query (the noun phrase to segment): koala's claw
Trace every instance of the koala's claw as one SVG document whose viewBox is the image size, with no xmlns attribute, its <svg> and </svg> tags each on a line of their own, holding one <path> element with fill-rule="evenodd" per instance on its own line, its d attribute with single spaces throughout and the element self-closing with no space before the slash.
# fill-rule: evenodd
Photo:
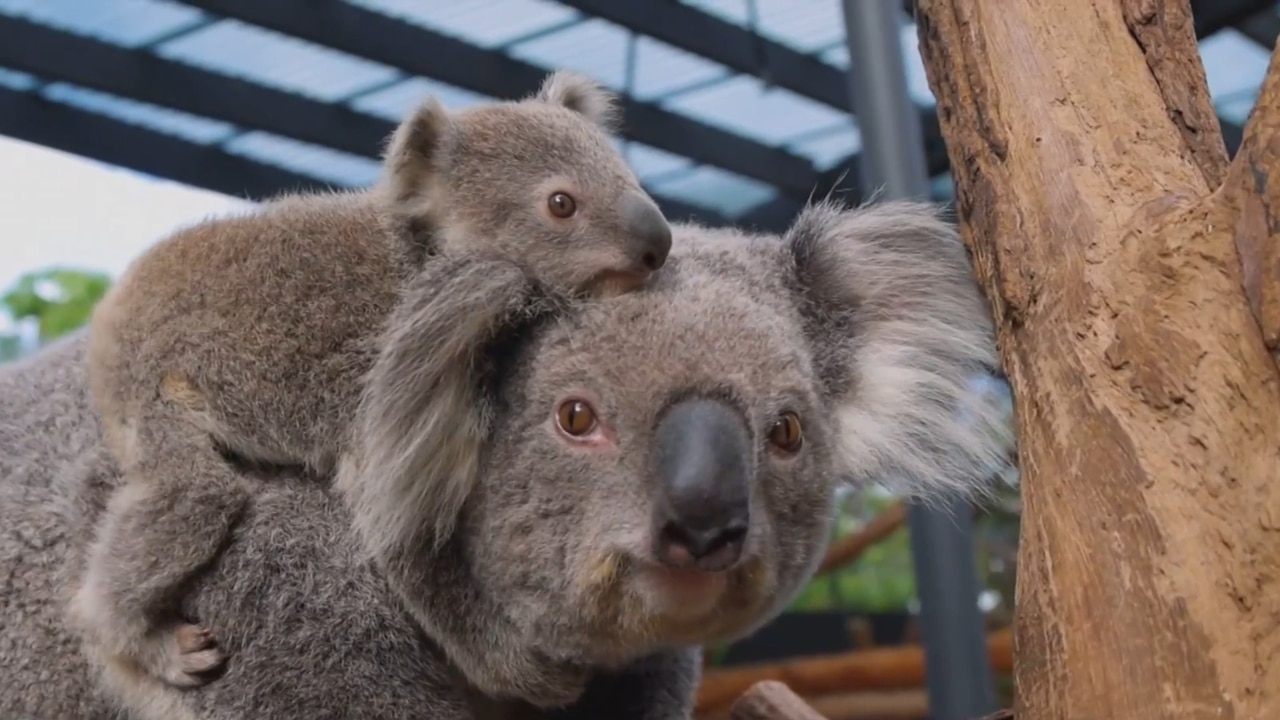
<svg viewBox="0 0 1280 720">
<path fill-rule="evenodd" d="M 166 682 L 176 687 L 189 688 L 201 686 L 214 679 L 212 673 L 221 668 L 227 656 L 217 648 L 216 637 L 208 628 L 188 623 L 179 623 L 169 628 L 158 631 L 151 642 L 157 643 L 156 652 L 148 653 L 156 662 L 151 671 Z"/>
</svg>

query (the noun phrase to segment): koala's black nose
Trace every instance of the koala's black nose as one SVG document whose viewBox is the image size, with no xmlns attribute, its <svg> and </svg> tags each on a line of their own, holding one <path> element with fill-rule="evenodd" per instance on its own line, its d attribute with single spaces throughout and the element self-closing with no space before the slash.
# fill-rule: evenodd
<svg viewBox="0 0 1280 720">
<path fill-rule="evenodd" d="M 672 245 L 672 235 L 670 224 L 652 199 L 642 192 L 629 192 L 622 197 L 618 210 L 627 245 L 626 249 L 630 260 L 637 265 L 637 270 L 653 271 L 662 267 L 665 263 Z"/>
<path fill-rule="evenodd" d="M 702 399 L 680 401 L 669 410 L 657 428 L 655 451 L 658 483 L 653 532 L 656 556 L 663 563 L 676 568 L 696 568 L 708 571 L 723 571 L 738 562 L 748 530 L 751 468 L 753 459 L 752 446 L 744 421 L 733 409 L 718 401 Z"/>
</svg>

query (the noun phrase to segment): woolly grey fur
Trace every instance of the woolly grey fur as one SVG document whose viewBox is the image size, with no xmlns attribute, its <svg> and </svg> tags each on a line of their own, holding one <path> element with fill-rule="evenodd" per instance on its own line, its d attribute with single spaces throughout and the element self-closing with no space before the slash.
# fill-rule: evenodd
<svg viewBox="0 0 1280 720">
<path fill-rule="evenodd" d="M 242 469 L 233 473 L 246 498 L 224 550 L 183 589 L 182 614 L 214 627 L 231 656 L 225 676 L 199 688 L 180 690 L 151 679 L 107 687 L 84 660 L 60 614 L 117 476 L 86 395 L 83 333 L 0 373 L 0 514 L 10 533 L 0 539 L 0 554 L 11 571 L 0 617 L 0 716 L 108 718 L 113 703 L 128 705 L 139 718 L 418 718 L 591 717 L 601 707 L 624 719 L 688 717 L 697 664 L 687 647 L 741 637 L 775 616 L 800 589 L 823 554 L 838 480 L 904 476 L 919 497 L 980 488 L 1007 447 L 996 404 L 971 391 L 966 379 L 995 367 L 991 324 L 955 234 L 927 206 L 888 204 L 853 211 L 820 205 L 806 211 L 785 238 L 681 226 L 671 260 L 648 288 L 614 297 L 553 302 L 500 259 L 438 258 L 400 295 L 402 315 L 378 341 L 388 345 L 368 378 L 375 390 L 354 423 L 399 433 L 389 446 L 405 457 L 430 458 L 418 488 L 375 472 L 332 489 L 301 474 Z M 665 409 L 689 397 L 708 397 L 738 412 L 758 447 L 751 464 L 751 523 L 742 561 L 713 584 L 675 585 L 651 559 L 652 428 Z M 429 357 L 472 359 L 473 395 L 459 433 L 411 421 L 461 404 L 410 361 L 415 346 Z M 477 298 L 493 325 L 457 330 L 467 343 L 424 348 L 410 307 L 438 307 Z M 570 445 L 555 429 L 555 408 L 568 396 L 588 399 L 600 417 L 603 439 L 591 447 Z M 444 544 L 404 521 L 438 492 L 457 508 Z M 785 407 L 802 418 L 805 445 L 794 457 L 774 454 L 766 438 L 772 422 Z M 475 471 L 453 474 L 429 449 L 449 447 Z M 565 710 L 542 710 L 505 698 L 519 695 L 543 705 L 569 704 Z M 380 402 L 393 411 L 382 426 L 375 419 Z M 613 696 L 643 699 L 611 707 Z"/>
</svg>

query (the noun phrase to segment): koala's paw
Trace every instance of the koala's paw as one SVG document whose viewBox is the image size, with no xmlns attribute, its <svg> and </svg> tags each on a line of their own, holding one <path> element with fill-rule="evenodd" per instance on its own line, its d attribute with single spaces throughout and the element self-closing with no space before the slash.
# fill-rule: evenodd
<svg viewBox="0 0 1280 720">
<path fill-rule="evenodd" d="M 227 657 L 217 646 L 215 635 L 207 628 L 189 623 L 178 622 L 153 630 L 143 642 L 139 659 L 145 671 L 168 684 L 181 688 L 191 688 L 201 686 L 215 679 L 217 672 L 223 667 Z"/>
</svg>

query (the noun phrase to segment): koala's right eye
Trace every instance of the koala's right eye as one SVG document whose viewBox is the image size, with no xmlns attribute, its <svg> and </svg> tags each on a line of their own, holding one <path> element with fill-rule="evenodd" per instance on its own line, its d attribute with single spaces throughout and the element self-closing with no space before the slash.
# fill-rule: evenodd
<svg viewBox="0 0 1280 720">
<path fill-rule="evenodd" d="M 572 216 L 576 213 L 576 203 L 572 196 L 567 193 L 558 191 L 552 194 L 548 199 L 548 208 L 552 215 L 558 218 L 566 219 Z"/>
<path fill-rule="evenodd" d="M 572 437 L 579 437 L 589 434 L 597 427 L 597 419 L 594 409 L 584 401 L 578 400 L 568 400 L 561 404 L 557 412 L 557 422 L 561 430 Z"/>
<path fill-rule="evenodd" d="M 799 417 L 795 412 L 787 411 L 778 416 L 772 425 L 768 436 L 771 444 L 780 451 L 789 455 L 794 454 L 799 451 L 803 444 L 803 435 Z"/>
</svg>

